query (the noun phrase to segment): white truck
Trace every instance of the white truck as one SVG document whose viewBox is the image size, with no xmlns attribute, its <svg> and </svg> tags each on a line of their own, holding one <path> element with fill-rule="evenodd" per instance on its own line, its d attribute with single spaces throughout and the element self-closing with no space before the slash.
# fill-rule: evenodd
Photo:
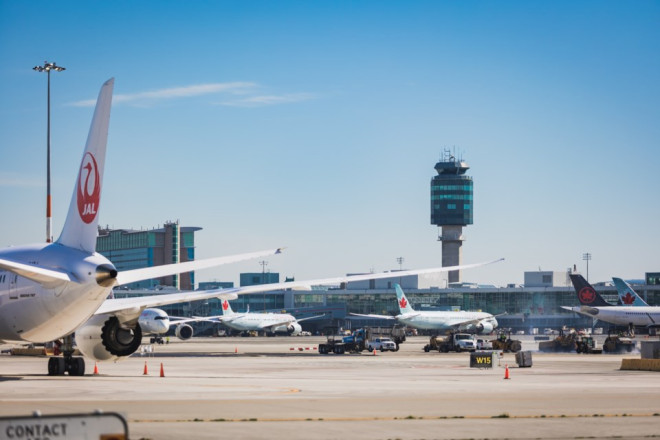
<svg viewBox="0 0 660 440">
<path fill-rule="evenodd" d="M 370 351 L 378 350 L 382 352 L 387 351 L 396 351 L 397 347 L 395 342 L 389 338 L 375 338 L 368 341 L 367 344 L 367 350 Z"/>
<path fill-rule="evenodd" d="M 431 337 L 429 343 L 424 347 L 424 351 L 428 352 L 432 350 L 437 350 L 445 353 L 451 351 L 459 352 L 466 351 L 473 352 L 477 349 L 476 342 L 473 335 L 465 333 L 452 333 L 445 337 L 435 336 Z"/>
</svg>

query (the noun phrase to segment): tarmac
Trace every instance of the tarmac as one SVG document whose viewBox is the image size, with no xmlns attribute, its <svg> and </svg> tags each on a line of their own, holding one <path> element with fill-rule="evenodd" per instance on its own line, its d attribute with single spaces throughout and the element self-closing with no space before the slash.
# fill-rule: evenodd
<svg viewBox="0 0 660 440">
<path fill-rule="evenodd" d="M 211 439 L 222 438 L 257 439 L 281 437 L 288 439 L 495 439 L 660 438 L 660 372 L 620 370 L 622 359 L 640 357 L 635 353 L 623 355 L 601 354 L 591 355 L 539 353 L 532 337 L 523 337 L 523 350 L 532 350 L 532 367 L 518 368 L 513 354 L 497 356 L 493 368 L 470 368 L 470 354 L 423 352 L 428 337 L 410 337 L 397 352 L 332 355 L 319 355 L 315 349 L 323 337 L 233 338 L 194 338 L 187 342 L 172 338 L 170 344 L 153 346 L 153 354 L 136 354 L 118 363 L 97 363 L 99 375 L 93 375 L 94 363 L 87 360 L 87 373 L 84 377 L 47 376 L 47 357 L 0 355 L 0 416 L 27 415 L 38 409 L 43 414 L 90 413 L 96 410 L 121 413 L 128 420 L 130 439 Z M 504 377 L 508 365 L 509 379 Z"/>
</svg>

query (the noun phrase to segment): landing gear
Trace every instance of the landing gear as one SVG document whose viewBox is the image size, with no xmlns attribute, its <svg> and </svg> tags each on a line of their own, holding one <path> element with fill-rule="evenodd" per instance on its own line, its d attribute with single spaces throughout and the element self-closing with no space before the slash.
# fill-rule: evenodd
<svg viewBox="0 0 660 440">
<path fill-rule="evenodd" d="M 70 376 L 84 376 L 85 364 L 83 357 L 73 357 L 73 335 L 69 335 L 65 337 L 61 349 L 63 354 L 62 358 L 58 356 L 49 358 L 48 367 L 48 374 L 52 376 L 64 375 L 67 371 Z"/>
</svg>

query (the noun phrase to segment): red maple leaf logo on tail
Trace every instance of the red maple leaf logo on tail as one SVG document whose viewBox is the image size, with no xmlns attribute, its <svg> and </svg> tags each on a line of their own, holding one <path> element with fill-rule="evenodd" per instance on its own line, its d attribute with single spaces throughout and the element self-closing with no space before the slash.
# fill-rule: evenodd
<svg viewBox="0 0 660 440">
<path fill-rule="evenodd" d="M 228 310 L 229 306 L 228 301 L 226 300 L 224 300 L 222 304 L 222 307 L 224 311 Z"/>
<path fill-rule="evenodd" d="M 634 303 L 634 299 L 633 294 L 632 296 L 630 292 L 626 292 L 626 295 L 622 296 L 622 302 L 627 305 L 630 305 Z"/>
<path fill-rule="evenodd" d="M 399 302 L 399 306 L 402 308 L 406 308 L 408 304 L 405 297 L 403 297 Z"/>
<path fill-rule="evenodd" d="M 595 301 L 596 297 L 596 293 L 595 292 L 592 288 L 587 286 L 588 287 L 584 287 L 579 291 L 578 296 L 580 300 L 583 304 L 590 304 Z"/>
</svg>

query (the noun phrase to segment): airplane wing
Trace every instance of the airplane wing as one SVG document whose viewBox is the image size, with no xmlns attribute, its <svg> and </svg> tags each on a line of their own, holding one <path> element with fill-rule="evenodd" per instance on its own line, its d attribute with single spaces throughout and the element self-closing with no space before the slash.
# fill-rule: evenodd
<svg viewBox="0 0 660 440">
<path fill-rule="evenodd" d="M 208 320 L 206 318 L 198 317 L 185 318 L 181 317 L 174 317 L 170 316 L 170 326 L 175 325 L 192 322 L 197 322 L 204 321 Z"/>
<path fill-rule="evenodd" d="M 350 313 L 350 315 L 355 316 L 371 318 L 385 319 L 392 320 L 397 318 L 395 316 L 387 315 L 367 314 L 362 314 Z"/>
<path fill-rule="evenodd" d="M 452 271 L 483 266 L 505 260 L 503 258 L 489 262 L 466 265 L 402 271 L 365 274 L 322 279 L 265 284 L 225 289 L 217 289 L 202 291 L 183 292 L 179 293 L 119 299 L 107 299 L 95 313 L 95 315 L 110 313 L 117 313 L 137 315 L 145 308 L 177 303 L 188 302 L 214 298 L 232 300 L 243 294 L 266 292 L 275 290 L 294 289 L 313 285 L 330 284 L 396 277 L 400 277 Z"/>
<path fill-rule="evenodd" d="M 261 330 L 272 329 L 283 325 L 287 325 L 294 321 L 287 319 L 288 320 L 283 320 L 278 322 L 272 323 L 273 322 L 266 324 L 268 325 L 261 325 L 260 328 Z"/>
<path fill-rule="evenodd" d="M 203 269 L 236 262 L 278 254 L 282 253 L 282 248 L 244 254 L 178 263 L 131 270 L 118 273 L 116 279 L 117 285 L 127 284 L 133 282 Z M 76 282 L 78 281 L 67 272 L 0 258 L 0 268 L 44 285 L 62 282 Z"/>
<path fill-rule="evenodd" d="M 586 306 L 575 307 L 561 306 L 561 308 L 570 311 L 587 316 L 596 317 L 599 313 L 599 309 L 597 308 Z"/>
<path fill-rule="evenodd" d="M 46 284 L 63 281 L 68 282 L 74 281 L 69 274 L 63 271 L 59 271 L 29 264 L 26 264 L 4 259 L 0 259 L 0 268 L 11 272 L 23 277 L 42 284 Z"/>
<path fill-rule="evenodd" d="M 257 293 L 278 290 L 290 289 L 293 290 L 308 289 L 313 285 L 319 285 L 336 284 L 368 280 L 410 276 L 453 271 L 479 267 L 505 260 L 503 258 L 487 262 L 460 266 L 444 267 L 440 267 L 424 269 L 375 273 L 360 275 L 350 275 L 331 278 L 308 280 L 256 285 L 230 289 L 239 295 L 251 293 Z"/>
<path fill-rule="evenodd" d="M 236 262 L 273 255 L 280 254 L 283 248 L 276 249 L 230 256 L 191 261 L 187 262 L 156 266 L 125 271 L 121 272 L 117 274 L 117 285 L 121 285 L 143 280 L 184 273 Z"/>
<path fill-rule="evenodd" d="M 296 319 L 297 322 L 300 322 L 313 319 L 317 319 L 326 316 L 326 314 L 322 314 L 324 315 L 318 315 L 310 317 L 308 317 L 300 319 Z"/>
<path fill-rule="evenodd" d="M 214 298 L 233 300 L 238 297 L 231 289 L 227 289 L 223 293 L 223 289 L 212 289 L 214 290 L 184 292 L 171 294 L 165 294 L 126 298 L 106 299 L 95 313 L 97 315 L 118 312 L 133 312 L 139 315 L 142 309 L 150 307 L 156 307 L 171 304 L 196 301 Z"/>
</svg>

